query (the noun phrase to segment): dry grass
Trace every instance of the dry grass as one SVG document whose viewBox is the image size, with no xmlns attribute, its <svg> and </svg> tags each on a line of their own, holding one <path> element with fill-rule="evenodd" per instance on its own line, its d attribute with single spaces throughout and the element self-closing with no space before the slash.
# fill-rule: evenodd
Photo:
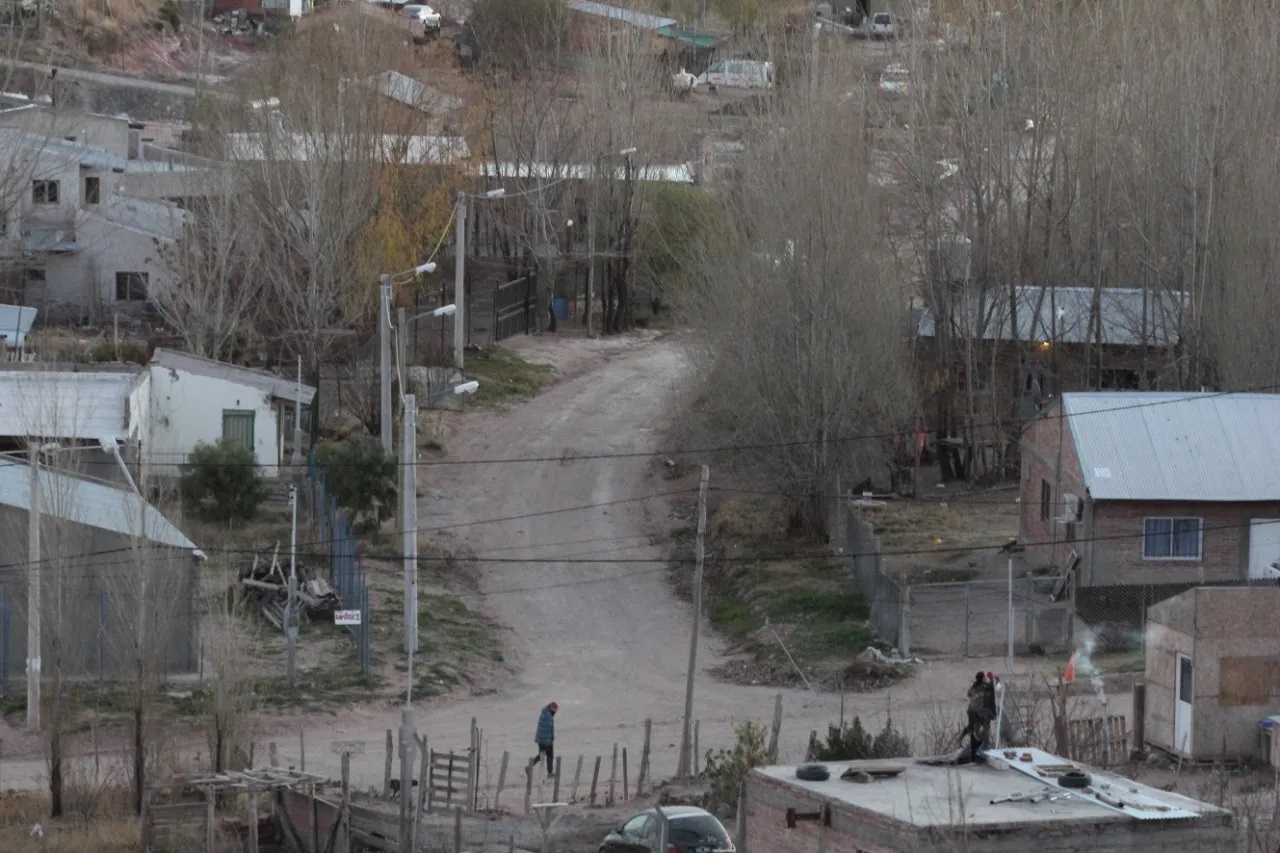
<svg viewBox="0 0 1280 853">
<path fill-rule="evenodd" d="M 49 820 L 50 801 L 46 794 L 24 793 L 10 793 L 0 798 L 0 849 L 10 853 L 87 853 L 124 853 L 137 850 L 139 841 L 139 824 L 128 808 L 128 791 L 122 788 L 109 788 L 100 792 L 96 799 L 97 816 L 87 818 L 80 814 L 69 814 L 57 820 Z"/>
</svg>

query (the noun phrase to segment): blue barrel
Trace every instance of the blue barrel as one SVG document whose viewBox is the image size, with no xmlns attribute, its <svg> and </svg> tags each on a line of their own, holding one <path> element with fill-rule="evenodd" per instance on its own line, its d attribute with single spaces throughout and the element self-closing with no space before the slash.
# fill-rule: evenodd
<svg viewBox="0 0 1280 853">
<path fill-rule="evenodd" d="M 567 298 L 554 298 L 554 308 L 555 314 L 558 320 L 568 320 L 568 303 Z"/>
</svg>

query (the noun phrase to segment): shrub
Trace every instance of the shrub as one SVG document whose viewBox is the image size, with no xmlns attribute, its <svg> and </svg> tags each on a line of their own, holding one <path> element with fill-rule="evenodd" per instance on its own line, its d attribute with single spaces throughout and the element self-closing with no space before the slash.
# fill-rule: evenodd
<svg viewBox="0 0 1280 853">
<path fill-rule="evenodd" d="M 855 716 L 851 722 L 840 725 L 829 725 L 826 741 L 821 743 L 815 735 L 811 736 L 806 755 L 806 761 L 835 761 L 897 758 L 909 756 L 911 752 L 910 744 L 906 737 L 894 728 L 891 719 L 887 720 L 883 729 L 873 737 L 863 726 L 859 717 Z"/>
<path fill-rule="evenodd" d="M 268 494 L 252 451 L 237 442 L 223 439 L 213 444 L 201 443 L 194 448 L 183 468 L 179 488 L 186 509 L 196 516 L 207 520 L 228 523 L 253 519 Z"/>
<path fill-rule="evenodd" d="M 361 435 L 343 441 L 321 444 L 317 450 L 317 463 L 325 475 L 326 490 L 339 506 L 349 512 L 356 530 L 370 530 L 391 516 L 396 496 L 397 460 L 385 452 L 377 440 L 369 436 Z"/>
<path fill-rule="evenodd" d="M 735 744 L 731 750 L 708 751 L 703 774 L 710 783 L 707 807 L 713 810 L 721 806 L 736 807 L 741 786 L 751 769 L 768 763 L 769 757 L 766 746 L 766 729 L 760 725 L 749 721 L 734 726 Z"/>
</svg>

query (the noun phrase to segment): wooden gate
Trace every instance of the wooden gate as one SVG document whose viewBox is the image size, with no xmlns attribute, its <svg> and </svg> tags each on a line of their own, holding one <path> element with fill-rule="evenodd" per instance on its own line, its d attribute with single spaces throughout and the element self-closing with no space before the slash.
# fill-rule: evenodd
<svg viewBox="0 0 1280 853">
<path fill-rule="evenodd" d="M 432 751 L 429 763 L 429 776 L 427 794 L 427 810 L 431 811 L 438 807 L 448 810 L 460 806 L 470 813 L 474 807 L 474 764 L 472 754 L 443 753 Z"/>
<path fill-rule="evenodd" d="M 495 285 L 493 312 L 493 340 L 497 342 L 521 333 L 528 334 L 534 331 L 535 291 L 536 280 L 532 274 L 526 275 L 508 282 Z"/>
</svg>

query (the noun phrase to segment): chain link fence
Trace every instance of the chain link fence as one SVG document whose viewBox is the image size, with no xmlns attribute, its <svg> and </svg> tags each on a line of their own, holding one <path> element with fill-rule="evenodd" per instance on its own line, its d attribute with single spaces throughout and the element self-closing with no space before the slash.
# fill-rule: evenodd
<svg viewBox="0 0 1280 853">
<path fill-rule="evenodd" d="M 328 547 L 330 558 L 330 585 L 335 588 L 345 610 L 360 610 L 360 624 L 346 626 L 351 634 L 363 674 L 370 672 L 372 662 L 371 623 L 371 607 L 367 579 L 359 558 L 357 540 L 351 529 L 347 515 L 327 493 L 324 473 L 320 470 L 313 452 L 308 463 L 308 488 L 301 490 L 307 497 L 308 516 L 319 540 Z"/>
<path fill-rule="evenodd" d="M 1007 653 L 1011 620 L 1015 654 L 1031 651 L 1054 652 L 1068 648 L 1071 642 L 1072 604 L 1069 595 L 1062 595 L 1058 578 L 1025 576 L 1010 578 L 947 583 L 911 583 L 886 571 L 886 556 L 871 524 L 862 518 L 855 502 L 838 509 L 836 536 L 858 589 L 869 604 L 871 627 L 877 637 L 903 653 L 948 656 L 997 656 Z"/>
</svg>

